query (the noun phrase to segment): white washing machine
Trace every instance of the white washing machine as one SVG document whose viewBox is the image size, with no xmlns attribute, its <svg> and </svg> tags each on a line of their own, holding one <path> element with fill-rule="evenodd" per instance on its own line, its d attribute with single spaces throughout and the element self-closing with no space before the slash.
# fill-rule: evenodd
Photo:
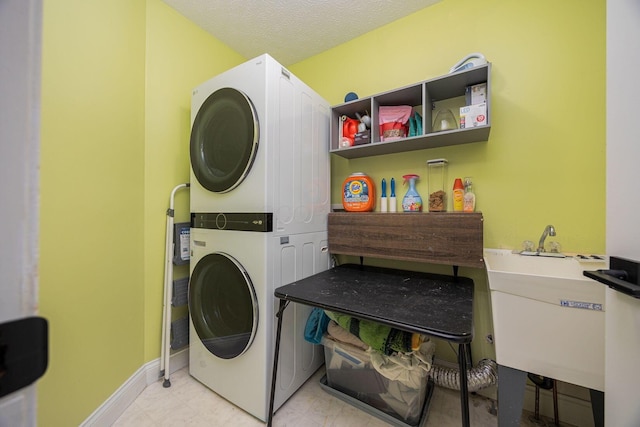
<svg viewBox="0 0 640 427">
<path fill-rule="evenodd" d="M 192 95 L 190 155 L 191 163 L 190 211 L 196 213 L 219 212 L 252 212 L 273 213 L 275 233 L 292 234 L 326 230 L 326 216 L 330 209 L 329 158 L 329 103 L 271 57 L 265 54 L 214 77 L 194 89 Z"/>
<path fill-rule="evenodd" d="M 189 371 L 192 376 L 217 393 L 262 421 L 266 421 L 269 404 L 275 337 L 275 316 L 278 306 L 273 290 L 282 284 L 289 283 L 328 269 L 327 232 L 316 232 L 284 236 L 264 231 L 244 231 L 192 228 L 189 297 L 190 324 Z M 303 338 L 305 323 L 312 308 L 295 304 L 284 312 L 274 410 L 280 407 L 324 362 L 322 347 L 307 343 Z M 259 216 L 242 220 L 238 216 L 226 224 L 259 224 L 263 219 Z M 204 224 L 206 215 L 200 215 L 198 221 Z M 210 223 L 222 220 L 217 214 Z"/>
</svg>

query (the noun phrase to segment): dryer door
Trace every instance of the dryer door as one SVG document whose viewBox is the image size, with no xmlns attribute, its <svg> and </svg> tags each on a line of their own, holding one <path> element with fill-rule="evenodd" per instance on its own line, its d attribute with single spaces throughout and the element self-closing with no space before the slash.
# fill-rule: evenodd
<svg viewBox="0 0 640 427">
<path fill-rule="evenodd" d="M 230 88 L 222 88 L 211 94 L 201 106 L 195 118 L 192 129 L 190 143 L 190 152 L 191 164 L 194 174 L 201 185 L 212 192 L 223 193 L 230 191 L 240 184 L 249 172 L 257 152 L 259 139 L 259 124 L 257 114 L 251 101 L 243 92 Z"/>
<path fill-rule="evenodd" d="M 205 255 L 196 265 L 191 276 L 189 287 L 189 311 L 195 329 L 201 341 L 212 354 L 224 359 L 230 359 L 240 356 L 249 348 L 255 336 L 258 324 L 258 304 L 254 288 L 249 276 L 239 262 L 229 255 L 221 252 Z"/>
</svg>

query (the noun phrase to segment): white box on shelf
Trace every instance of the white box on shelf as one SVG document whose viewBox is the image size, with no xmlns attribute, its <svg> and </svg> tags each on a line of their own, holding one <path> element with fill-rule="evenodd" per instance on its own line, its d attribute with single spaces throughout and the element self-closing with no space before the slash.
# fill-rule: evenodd
<svg viewBox="0 0 640 427">
<path fill-rule="evenodd" d="M 465 106 L 460 108 L 460 128 L 470 128 L 485 125 L 487 124 L 486 107 L 486 103 L 481 103 L 479 104 Z"/>
<path fill-rule="evenodd" d="M 474 105 L 486 102 L 486 83 L 475 84 L 477 85 L 466 86 L 466 101 L 467 105 Z"/>
</svg>

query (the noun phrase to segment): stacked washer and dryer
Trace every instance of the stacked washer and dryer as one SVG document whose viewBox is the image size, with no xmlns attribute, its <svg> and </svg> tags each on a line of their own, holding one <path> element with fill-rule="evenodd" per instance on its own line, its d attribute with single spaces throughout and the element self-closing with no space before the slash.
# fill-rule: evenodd
<svg viewBox="0 0 640 427">
<path fill-rule="evenodd" d="M 330 209 L 329 104 L 271 57 L 265 54 L 212 78 L 194 89 L 192 96 L 190 155 L 191 161 L 190 209 L 191 213 L 189 305 L 190 319 L 189 371 L 192 376 L 221 396 L 263 421 L 267 420 L 274 349 L 277 306 L 274 295 L 274 288 L 326 270 L 330 264 L 327 243 L 327 215 Z M 274 410 L 279 408 L 323 363 L 322 347 L 307 343 L 303 337 L 305 323 L 311 309 L 300 304 L 284 313 Z"/>
</svg>

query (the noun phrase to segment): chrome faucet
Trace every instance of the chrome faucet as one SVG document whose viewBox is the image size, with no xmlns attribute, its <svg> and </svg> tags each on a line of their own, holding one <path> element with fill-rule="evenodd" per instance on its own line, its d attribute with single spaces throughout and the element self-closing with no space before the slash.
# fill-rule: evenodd
<svg viewBox="0 0 640 427">
<path fill-rule="evenodd" d="M 556 236 L 556 232 L 554 226 L 552 225 L 547 225 L 544 230 L 543 233 L 540 238 L 539 243 L 537 250 L 537 252 L 545 252 L 544 243 L 545 240 L 547 236 Z"/>
</svg>

